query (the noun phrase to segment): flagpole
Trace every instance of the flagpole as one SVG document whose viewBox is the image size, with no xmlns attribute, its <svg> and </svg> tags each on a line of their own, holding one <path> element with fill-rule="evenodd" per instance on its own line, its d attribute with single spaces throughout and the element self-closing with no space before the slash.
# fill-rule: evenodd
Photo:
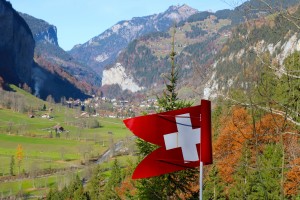
<svg viewBox="0 0 300 200">
<path fill-rule="evenodd" d="M 200 172 L 199 177 L 199 200 L 202 200 L 203 192 L 203 164 L 201 155 L 202 155 L 201 149 L 202 151 L 201 145 L 202 147 L 201 143 L 202 144 L 200 140 L 200 152 L 199 150 L 200 154 L 199 153 L 200 157 L 199 155 L 200 159 L 199 157 L 200 163 L 200 165 L 199 174 Z M 200 133 L 201 135 L 201 132 Z"/>
<path fill-rule="evenodd" d="M 199 193 L 199 199 L 202 200 L 203 188 L 203 163 L 201 160 L 200 165 L 200 169 L 199 184 L 199 188 L 200 186 Z"/>
</svg>

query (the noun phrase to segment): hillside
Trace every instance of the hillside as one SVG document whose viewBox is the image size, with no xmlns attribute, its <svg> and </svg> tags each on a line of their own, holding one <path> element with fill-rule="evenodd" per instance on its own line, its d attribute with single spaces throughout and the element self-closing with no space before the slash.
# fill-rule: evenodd
<svg viewBox="0 0 300 200">
<path fill-rule="evenodd" d="M 299 30 L 292 21 L 287 20 L 282 16 L 277 14 L 254 20 L 236 27 L 233 31 L 232 36 L 217 55 L 213 67 L 212 78 L 207 82 L 205 92 L 206 97 L 215 97 L 219 94 L 227 94 L 231 88 L 235 88 L 246 89 L 249 85 L 258 82 L 258 76 L 262 69 L 261 65 L 265 65 L 266 61 L 266 56 L 269 57 L 269 62 L 273 63 L 279 71 L 284 67 L 284 60 L 292 53 L 300 50 L 299 42 L 300 42 Z M 299 15 L 299 9 L 295 8 L 290 10 L 292 11 L 294 17 Z M 295 24 L 299 23 L 296 19 Z M 251 76 L 247 73 L 252 72 Z"/>
<path fill-rule="evenodd" d="M 149 34 L 139 38 L 130 43 L 126 49 L 120 53 L 117 59 L 116 64 L 108 66 L 103 72 L 103 77 L 102 86 L 106 85 L 119 84 L 123 90 L 127 89 L 134 92 L 144 89 L 149 90 L 153 88 L 160 88 L 164 82 L 163 77 L 170 69 L 169 56 L 174 28 L 170 28 L 167 32 L 161 32 Z M 230 19 L 220 19 L 213 13 L 204 12 L 193 15 L 184 22 L 179 23 L 176 28 L 175 39 L 175 50 L 177 54 L 176 62 L 180 75 L 180 81 L 181 85 L 187 84 L 187 79 L 200 74 L 206 76 L 208 68 L 213 62 L 213 58 L 230 35 L 230 29 L 228 29 L 231 24 Z M 115 71 L 118 70 L 124 72 L 116 75 Z"/>
<path fill-rule="evenodd" d="M 52 188 L 61 188 L 69 185 L 77 175 L 88 178 L 91 176 L 90 172 L 100 163 L 108 172 L 110 164 L 110 156 L 119 155 L 121 166 L 126 166 L 126 159 L 131 159 L 131 156 L 120 157 L 121 154 L 119 149 L 128 149 L 132 143 L 127 137 L 129 131 L 125 129 L 121 119 L 100 118 L 96 116 L 80 117 L 83 112 L 78 106 L 71 108 L 64 102 L 56 105 L 51 98 L 47 98 L 48 101 L 44 101 L 13 85 L 9 85 L 10 91 L 0 90 L 0 156 L 1 160 L 0 173 L 0 199 L 8 198 L 12 199 L 19 198 L 42 198 Z M 111 148 L 118 143 L 118 149 L 112 153 L 108 153 L 106 157 L 101 156 Z M 99 157 L 103 160 L 98 161 Z"/>
<path fill-rule="evenodd" d="M 198 98 L 206 93 L 210 90 L 207 85 L 212 76 L 212 71 L 215 65 L 217 58 L 227 39 L 236 37 L 236 35 L 231 35 L 235 27 L 244 22 L 250 20 L 259 19 L 275 12 L 279 9 L 277 1 L 268 1 L 262 4 L 260 1 L 252 0 L 241 5 L 232 10 L 227 9 L 214 12 L 216 13 L 206 11 L 193 14 L 185 20 L 178 23 L 175 36 L 175 49 L 177 54 L 176 61 L 180 75 L 180 96 L 183 98 Z M 107 66 L 103 72 L 102 86 L 104 86 L 104 93 L 109 90 L 111 85 L 113 91 L 118 84 L 121 90 L 128 90 L 132 92 L 145 91 L 151 93 L 156 93 L 155 90 L 159 89 L 164 82 L 163 77 L 168 70 L 169 63 L 168 56 L 170 50 L 172 31 L 172 27 L 165 32 L 150 33 L 137 39 L 130 43 L 127 48 L 120 53 L 115 63 Z M 284 1 L 284 6 L 279 7 L 282 9 L 297 4 L 297 1 Z M 274 8 L 274 10 L 266 10 L 265 6 L 266 4 Z"/>
</svg>

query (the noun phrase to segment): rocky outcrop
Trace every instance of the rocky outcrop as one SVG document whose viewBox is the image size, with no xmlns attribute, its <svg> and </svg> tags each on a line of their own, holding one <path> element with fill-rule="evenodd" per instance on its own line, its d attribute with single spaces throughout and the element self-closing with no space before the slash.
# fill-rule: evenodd
<svg viewBox="0 0 300 200">
<path fill-rule="evenodd" d="M 103 73 L 102 85 L 108 85 L 119 84 L 123 91 L 124 90 L 129 90 L 133 92 L 136 92 L 141 90 L 145 88 L 138 86 L 138 85 L 130 75 L 126 74 L 125 68 L 119 63 L 116 63 L 114 67 L 104 70 Z"/>
<path fill-rule="evenodd" d="M 34 38 L 36 42 L 47 42 L 54 45 L 58 46 L 57 29 L 54 25 L 52 25 L 45 21 L 40 19 L 35 18 L 27 14 L 21 13 L 19 13 L 20 15 L 26 22 L 29 26 L 32 32 Z"/>
<path fill-rule="evenodd" d="M 30 85 L 31 81 L 32 67 L 33 61 L 34 47 L 35 43 L 31 31 L 26 23 L 12 7 L 10 3 L 4 0 L 0 0 L 0 61 L 0 74 L 6 82 L 17 84 L 26 82 Z"/>
</svg>

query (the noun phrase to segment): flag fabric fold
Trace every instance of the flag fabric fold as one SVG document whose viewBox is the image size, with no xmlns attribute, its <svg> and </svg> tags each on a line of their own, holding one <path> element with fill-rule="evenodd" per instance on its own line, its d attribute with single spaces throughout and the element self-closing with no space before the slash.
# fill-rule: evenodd
<svg viewBox="0 0 300 200">
<path fill-rule="evenodd" d="M 201 105 L 155 114 L 137 117 L 124 120 L 124 122 L 128 129 L 134 133 L 138 137 L 146 141 L 158 146 L 158 148 L 144 158 L 138 165 L 133 174 L 133 179 L 144 178 L 160 175 L 190 168 L 199 167 L 200 160 L 205 164 L 212 164 L 211 126 L 211 106 L 210 101 L 205 100 L 201 100 Z"/>
</svg>

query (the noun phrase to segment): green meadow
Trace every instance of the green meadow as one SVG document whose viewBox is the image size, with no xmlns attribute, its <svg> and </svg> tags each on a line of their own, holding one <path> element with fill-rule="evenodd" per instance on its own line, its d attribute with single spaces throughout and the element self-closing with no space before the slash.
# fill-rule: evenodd
<svg viewBox="0 0 300 200">
<path fill-rule="evenodd" d="M 0 198 L 10 195 L 25 193 L 32 196 L 36 195 L 40 196 L 47 192 L 50 187 L 60 187 L 61 181 L 66 186 L 76 174 L 85 172 L 89 167 L 95 165 L 92 163 L 114 144 L 121 140 L 129 138 L 132 134 L 126 128 L 121 119 L 116 119 L 96 117 L 84 118 L 79 117 L 81 112 L 79 108 L 69 108 L 60 104 L 56 104 L 43 101 L 24 91 L 15 86 L 11 86 L 15 93 L 22 96 L 22 100 L 26 102 L 27 107 L 31 107 L 30 111 L 21 113 L 8 108 L 0 107 Z M 58 134 L 54 130 L 53 126 L 59 126 L 63 127 L 64 131 Z M 17 158 L 18 145 L 22 147 L 22 155 L 20 161 Z M 127 157 L 120 157 L 122 165 L 126 165 L 126 161 Z M 87 127 L 91 122 L 98 125 L 92 128 Z M 45 114 L 51 116 L 51 119 L 43 118 Z M 102 163 L 103 167 L 108 167 L 110 163 Z M 41 108 L 46 107 L 46 109 Z"/>
</svg>

